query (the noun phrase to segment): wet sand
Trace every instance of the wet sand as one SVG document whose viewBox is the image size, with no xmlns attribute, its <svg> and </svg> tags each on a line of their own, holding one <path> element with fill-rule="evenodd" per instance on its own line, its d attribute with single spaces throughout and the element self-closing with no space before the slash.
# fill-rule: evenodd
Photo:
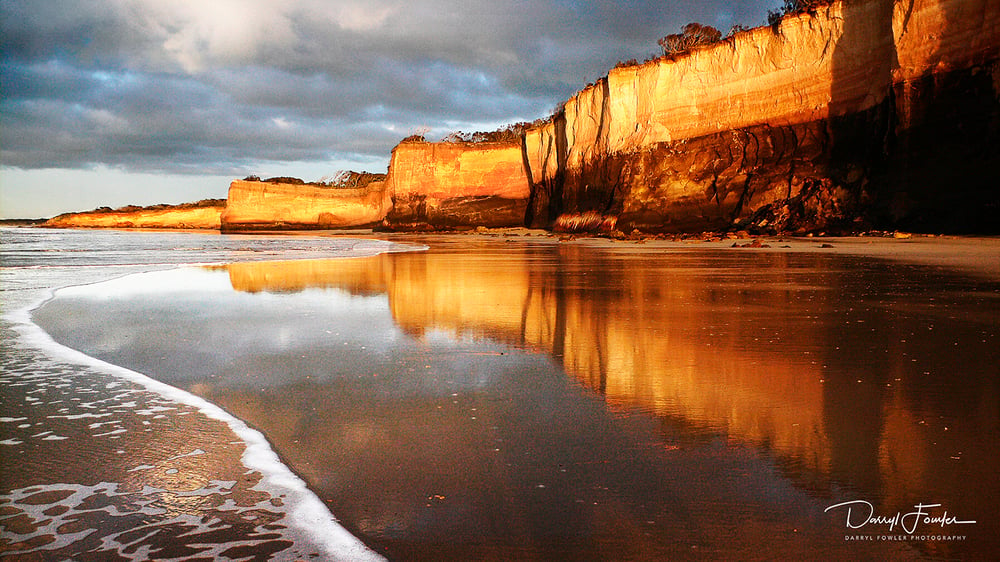
<svg viewBox="0 0 1000 562">
<path fill-rule="evenodd" d="M 240 239 L 238 247 L 217 235 L 80 232 L 4 229 L 0 292 L 0 461 L 0 558 L 7 560 L 258 560 L 373 559 L 372 553 L 359 550 L 360 544 L 333 523 L 328 511 L 281 465 L 262 439 L 236 433 L 232 419 L 141 376 L 57 345 L 28 319 L 27 309 L 37 305 L 52 288 L 101 282 L 143 271 L 163 270 L 192 259 L 208 261 L 267 245 L 267 240 Z"/>
<path fill-rule="evenodd" d="M 595 239 L 567 240 L 518 232 L 453 236 L 394 236 L 390 239 L 427 243 L 431 252 L 332 262 L 236 264 L 222 270 L 242 307 L 248 294 L 276 301 L 255 317 L 224 303 L 207 328 L 186 323 L 191 314 L 174 315 L 161 297 L 105 303 L 104 319 L 86 316 L 87 307 L 63 301 L 46 310 L 51 333 L 78 348 L 95 348 L 80 328 L 99 320 L 102 340 L 123 341 L 142 328 L 142 314 L 159 319 L 141 342 L 103 351 L 106 357 L 196 393 L 261 429 L 288 464 L 353 532 L 378 551 L 398 560 L 678 558 L 920 558 L 989 551 L 996 522 L 983 518 L 957 548 L 939 541 L 888 542 L 860 546 L 844 537 L 843 522 L 822 510 L 839 498 L 868 497 L 886 509 L 904 508 L 910 500 L 951 501 L 957 511 L 989 513 L 997 506 L 980 500 L 962 479 L 995 474 L 996 419 L 963 413 L 964 390 L 947 384 L 955 353 L 920 331 L 935 326 L 981 359 L 963 367 L 995 369 L 996 294 L 999 248 L 996 239 L 765 239 L 766 248 L 730 248 L 737 241 L 636 243 Z M 981 409 L 996 403 L 988 372 L 965 385 Z M 237 326 L 262 330 L 258 340 L 238 341 Z M 940 431 L 943 418 L 959 430 L 956 441 Z M 187 342 L 213 341 L 211 353 Z M 203 353 L 179 370 L 177 359 Z M 665 252 L 678 264 L 662 265 Z"/>
<path fill-rule="evenodd" d="M 1000 278 L 1000 237 L 932 235 L 904 233 L 876 233 L 860 236 L 746 236 L 712 233 L 675 239 L 648 237 L 633 240 L 575 234 L 560 234 L 536 229 L 508 228 L 504 229 L 485 229 L 479 232 L 440 236 L 432 239 L 447 239 L 452 237 L 488 240 L 548 240 L 563 244 L 605 248 L 613 247 L 621 251 L 647 252 L 651 250 L 668 251 L 699 249 L 750 251 L 776 253 L 792 253 L 815 252 L 825 254 L 852 255 L 940 267 L 984 277 Z M 411 239 L 424 240 L 429 238 L 416 235 L 396 235 L 401 240 Z"/>
<path fill-rule="evenodd" d="M 173 402 L 114 376 L 55 360 L 41 353 L 6 348 L 0 361 L 0 383 L 3 387 L 3 418 L 0 424 L 3 464 L 0 524 L 4 530 L 0 556 L 12 559 L 132 560 L 139 558 L 206 560 L 247 555 L 256 560 L 305 558 L 318 553 L 293 549 L 293 543 L 275 530 L 284 529 L 281 499 L 253 489 L 262 477 L 241 467 L 244 444 L 223 425 L 208 419 L 194 408 Z M 6 343 L 19 337 L 5 326 L 1 335 Z"/>
</svg>

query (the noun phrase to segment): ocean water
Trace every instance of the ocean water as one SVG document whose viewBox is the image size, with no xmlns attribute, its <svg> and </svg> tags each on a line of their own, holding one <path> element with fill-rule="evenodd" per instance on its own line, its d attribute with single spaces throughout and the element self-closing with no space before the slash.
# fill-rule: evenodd
<svg viewBox="0 0 1000 562">
<path fill-rule="evenodd" d="M 1000 434 L 1000 247 L 994 239 L 773 241 L 764 249 L 659 243 L 565 242 L 543 237 L 394 236 L 387 240 L 305 236 L 237 237 L 189 233 L 24 231 L 3 230 L 4 347 L 0 450 L 3 455 L 0 551 L 82 559 L 329 559 L 384 556 L 390 560 L 987 559 L 1000 548 L 997 510 Z"/>
<path fill-rule="evenodd" d="M 30 320 L 30 311 L 61 287 L 85 285 L 125 276 L 188 265 L 281 258 L 356 257 L 409 248 L 382 241 L 309 237 L 225 236 L 207 233 L 88 231 L 0 228 L 0 294 L 3 350 L 0 373 L 0 531 L 0 557 L 19 555 L 56 560 L 191 560 L 195 559 L 282 560 L 319 559 L 367 560 L 379 558 L 337 524 L 323 503 L 282 463 L 261 434 L 209 402 L 120 366 L 111 365 L 56 343 Z"/>
</svg>

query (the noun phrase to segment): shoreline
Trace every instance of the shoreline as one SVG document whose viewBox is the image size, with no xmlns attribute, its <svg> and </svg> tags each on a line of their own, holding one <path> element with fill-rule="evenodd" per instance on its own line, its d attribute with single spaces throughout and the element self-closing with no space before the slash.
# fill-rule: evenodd
<svg viewBox="0 0 1000 562">
<path fill-rule="evenodd" d="M 461 540 L 453 535 L 449 535 L 450 539 L 439 541 L 437 537 L 445 535 L 441 529 L 449 522 L 449 516 L 457 512 L 448 509 L 464 509 L 470 505 L 483 505 L 481 501 L 489 496 L 488 491 L 492 489 L 492 485 L 487 485 L 481 495 L 476 495 L 475 491 L 466 491 L 459 485 L 455 485 L 445 480 L 439 481 L 433 478 L 425 480 L 418 480 L 403 492 L 406 497 L 423 494 L 417 500 L 407 504 L 407 509 L 401 512 L 407 516 L 400 518 L 415 525 L 418 521 L 426 524 L 426 530 L 404 526 L 405 531 L 392 531 L 395 527 L 388 530 L 382 528 L 376 523 L 384 520 L 378 517 L 366 518 L 371 509 L 376 513 L 387 504 L 393 504 L 391 499 L 385 500 L 381 498 L 396 498 L 390 494 L 376 493 L 371 494 L 375 499 L 365 498 L 369 494 L 364 494 L 359 498 L 352 498 L 341 493 L 341 489 L 334 484 L 324 479 L 323 474 L 343 474 L 345 478 L 353 478 L 354 485 L 345 487 L 357 489 L 362 482 L 382 482 L 390 492 L 396 488 L 394 483 L 399 474 L 392 466 L 424 466 L 424 462 L 432 462 L 432 459 L 444 459 L 451 458 L 452 451 L 447 448 L 437 449 L 437 444 L 447 441 L 443 438 L 446 432 L 435 434 L 429 428 L 425 431 L 415 431 L 410 435 L 404 434 L 400 441 L 403 445 L 404 458 L 400 465 L 389 465 L 383 462 L 367 462 L 376 459 L 383 459 L 376 453 L 370 458 L 364 455 L 366 449 L 362 448 L 356 450 L 347 447 L 355 442 L 350 439 L 364 436 L 354 433 L 353 431 L 343 434 L 344 439 L 338 442 L 337 437 L 342 434 L 334 429 L 340 427 L 356 428 L 360 423 L 360 427 L 367 427 L 367 423 L 375 424 L 374 428 L 382 427 L 382 425 L 391 412 L 395 411 L 396 407 L 391 407 L 385 410 L 376 409 L 376 414 L 371 414 L 366 406 L 359 409 L 356 413 L 347 407 L 354 402 L 350 398 L 352 394 L 347 394 L 345 399 L 344 388 L 340 383 L 329 383 L 325 387 L 320 384 L 320 380 L 311 380 L 305 381 L 299 380 L 301 387 L 292 386 L 287 390 L 283 388 L 266 392 L 257 393 L 255 388 L 250 388 L 246 394 L 238 389 L 228 394 L 218 390 L 213 393 L 206 392 L 206 398 L 215 403 L 231 411 L 239 418 L 248 420 L 250 424 L 258 427 L 273 439 L 276 445 L 274 450 L 280 450 L 285 463 L 294 471 L 301 475 L 305 475 L 310 478 L 315 490 L 325 490 L 325 499 L 331 501 L 330 510 L 336 515 L 344 518 L 345 524 L 357 534 L 372 542 L 368 543 L 377 549 L 388 548 L 390 553 L 399 553 L 406 552 L 419 553 L 414 558 L 429 557 L 437 557 L 437 559 L 461 559 L 461 553 L 480 552 L 488 552 L 489 545 L 477 543 L 475 539 L 467 537 Z M 778 251 L 785 252 L 804 251 L 813 252 L 830 250 L 832 248 L 819 248 L 821 242 L 813 239 L 797 240 L 788 240 L 790 248 L 780 248 L 781 244 L 766 248 L 732 249 L 732 241 L 714 241 L 710 249 L 700 244 L 693 245 L 668 241 L 652 242 L 644 244 L 638 244 L 587 238 L 571 240 L 560 242 L 558 238 L 549 236 L 542 237 L 522 236 L 523 246 L 513 241 L 508 242 L 501 238 L 489 236 L 480 233 L 467 236 L 458 236 L 438 235 L 419 236 L 403 235 L 391 237 L 394 241 L 402 241 L 420 240 L 437 249 L 432 254 L 447 256 L 443 261 L 427 262 L 427 266 L 452 263 L 456 269 L 456 273 L 462 268 L 460 255 L 475 255 L 481 251 L 484 255 L 499 249 L 500 255 L 505 256 L 512 252 L 537 252 L 546 253 L 556 258 L 563 257 L 570 260 L 579 255 L 590 255 L 597 258 L 596 264 L 607 263 L 622 259 L 629 260 L 633 256 L 647 254 L 652 258 L 656 256 L 662 256 L 667 261 L 672 261 L 669 253 L 674 252 L 678 263 L 684 263 L 690 256 L 689 252 L 694 251 L 701 255 L 710 254 L 709 259 L 714 261 L 719 256 L 710 256 L 712 252 L 721 251 L 725 252 L 742 251 Z M 498 427 L 506 427 L 503 420 L 514 419 L 521 419 L 521 416 L 508 416 L 507 400 L 492 401 L 478 398 L 478 386 L 472 386 L 476 391 L 463 391 L 464 386 L 460 385 L 457 387 L 445 385 L 440 396 L 443 400 L 443 404 L 456 417 L 452 420 L 459 425 L 468 423 L 465 412 L 466 406 L 475 409 L 476 413 L 472 414 L 476 419 L 485 421 L 496 420 L 491 422 Z M 844 547 L 837 540 L 839 536 L 835 532 L 831 532 L 823 522 L 819 521 L 808 527 L 807 538 L 790 537 L 780 543 L 793 548 L 801 548 L 803 553 L 809 549 L 818 548 L 826 552 L 838 552 L 843 548 L 851 548 L 848 546 Z M 524 478 L 512 485 L 514 490 L 521 490 L 524 501 L 529 501 L 531 496 L 541 493 L 549 493 L 560 489 L 555 483 L 565 473 L 559 472 L 551 474 L 538 475 L 530 472 L 526 473 L 518 471 L 519 478 Z M 345 427 L 337 424 L 341 419 L 332 413 L 329 418 L 314 413 L 299 400 L 318 396 L 322 398 L 313 403 L 321 408 L 328 407 L 331 412 L 343 412 L 360 414 L 355 421 Z M 601 470 L 590 473 L 582 470 L 578 473 L 575 468 L 591 466 L 595 459 L 585 455 L 579 458 L 574 457 L 571 461 L 566 461 L 560 457 L 559 461 L 565 461 L 565 465 L 573 469 L 573 474 L 582 475 L 600 480 Z M 383 385 L 374 387 L 385 389 L 396 389 L 395 380 L 390 378 L 394 372 L 388 365 L 384 366 L 370 366 L 372 373 L 378 372 L 377 380 Z M 797 489 L 793 489 L 795 496 L 801 502 L 795 505 L 803 506 L 804 512 L 816 512 L 824 506 L 814 498 L 810 499 L 807 493 Z M 518 457 L 516 447 L 510 447 L 499 445 L 494 447 L 500 450 L 486 449 L 487 456 L 484 460 L 492 459 L 497 452 L 506 455 L 499 458 L 513 460 Z M 309 467 L 327 466 L 318 461 L 328 459 L 348 457 L 343 465 L 331 465 L 339 468 L 330 472 L 319 471 L 313 472 Z M 311 329 L 307 326 L 302 326 L 305 334 L 316 334 L 323 333 L 321 327 L 331 328 L 335 325 L 340 326 L 340 331 L 344 330 L 342 325 L 321 322 Z M 370 385 L 375 385 L 376 377 L 372 378 L 349 376 L 349 380 L 354 384 L 360 385 L 357 389 L 359 393 L 370 383 L 361 381 L 371 381 Z M 739 505 L 753 505 L 753 513 L 761 513 L 761 508 L 754 498 L 739 496 Z M 509 388 L 516 389 L 513 396 L 519 396 L 520 389 L 527 388 L 531 385 L 522 384 L 527 380 L 514 377 Z M 494 430 L 490 430 L 482 434 L 472 432 L 465 441 L 478 444 L 483 436 L 489 437 L 494 435 Z M 420 404 L 428 404 L 433 407 L 434 401 L 420 400 L 412 410 L 408 409 L 402 410 L 408 413 L 402 417 L 409 421 L 412 413 L 420 411 Z M 711 466 L 721 467 L 728 462 L 729 456 L 723 455 L 713 458 Z M 405 443 L 412 443 L 411 439 L 416 439 L 422 435 L 428 441 L 422 446 L 412 449 Z M 500 277 L 495 272 L 503 270 L 499 268 L 494 268 L 494 274 L 485 277 L 472 275 L 468 276 L 469 281 L 488 278 L 496 279 Z M 718 552 L 726 552 L 726 546 L 718 544 L 712 541 L 704 542 L 704 548 L 719 548 Z M 317 427 L 314 438 L 310 438 L 308 433 L 300 433 L 303 423 L 310 427 Z M 843 249 L 847 251 L 867 251 L 871 249 L 867 246 L 861 246 L 844 243 L 843 245 L 852 247 Z M 428 275 L 439 275 L 438 279 L 448 279 L 455 280 L 453 276 L 447 274 L 447 269 L 443 270 L 439 268 L 428 268 L 434 269 L 440 273 Z M 316 460 L 304 455 L 308 451 L 325 449 L 329 451 L 320 455 Z M 308 367 L 299 367 L 297 363 L 292 364 L 296 366 L 291 370 L 297 373 L 313 373 L 313 377 L 317 376 L 316 372 L 312 372 Z M 425 368 L 429 365 L 436 365 L 431 361 L 426 360 L 424 355 L 420 355 L 420 362 L 412 365 Z M 697 529 L 714 529 L 707 519 L 699 519 Z M 211 341 L 215 345 L 221 346 L 221 342 L 215 337 L 192 338 L 192 341 Z M 488 303 L 491 311 L 496 304 L 496 298 L 484 297 L 477 302 Z M 672 460 L 690 454 L 682 452 L 675 452 L 671 449 L 668 454 Z M 299 352 L 295 351 L 281 361 L 298 361 Z M 390 429 L 396 427 L 413 431 L 407 420 L 400 425 L 389 425 Z M 695 541 L 698 537 L 682 533 L 678 536 L 684 541 Z M 553 544 L 564 544 L 559 542 L 547 543 L 548 539 L 539 539 L 539 548 L 547 548 L 546 545 Z M 510 279 L 502 279 L 496 286 L 502 286 L 509 289 L 511 285 Z M 559 434 L 554 438 L 554 442 L 563 442 L 571 436 Z M 889 248 L 899 245 L 886 240 L 886 244 L 874 244 L 874 246 Z M 412 266 L 423 262 L 423 256 L 413 255 Z M 504 318 L 504 314 L 496 311 L 489 313 L 490 318 Z M 431 372 L 446 372 L 443 368 L 446 364 L 442 364 L 434 367 Z M 221 333 L 234 333 L 226 324 L 221 324 L 222 328 Z M 290 392 L 290 388 L 300 388 L 304 391 L 300 396 Z M 508 355 L 507 350 L 501 350 L 501 354 L 495 357 L 516 357 L 512 354 Z M 796 510 L 791 510 L 786 515 L 792 519 L 803 516 L 793 513 Z M 773 261 L 779 266 L 784 263 L 783 259 L 770 260 L 766 257 L 763 261 Z M 651 314 L 656 310 L 661 310 L 655 307 L 640 308 Z M 596 500 L 602 504 L 610 498 L 599 495 Z M 476 466 L 486 467 L 491 466 L 490 462 L 476 462 Z M 545 483 L 545 488 L 531 487 L 537 481 Z M 239 376 L 245 371 L 241 369 L 232 370 L 232 375 Z M 457 399 L 464 405 L 462 409 L 453 408 Z M 375 323 L 364 323 L 365 327 L 370 330 L 374 330 Z M 270 383 L 266 384 L 261 380 L 261 391 L 265 388 L 271 389 Z M 433 409 L 429 412 L 436 419 L 440 415 L 437 410 Z M 483 475 L 488 473 L 483 472 L 479 480 L 483 482 L 492 482 Z M 368 372 L 356 367 L 350 367 L 347 371 Z M 414 270 L 405 266 L 398 269 L 402 273 Z M 278 338 L 268 336 L 261 341 L 277 341 Z M 369 353 L 358 352 L 363 356 L 367 357 L 371 354 L 378 355 L 370 349 Z M 308 310 L 317 311 L 322 310 L 322 307 L 310 306 Z M 815 380 L 802 380 L 805 385 L 811 384 L 815 385 Z M 171 352 L 167 353 L 167 357 L 177 357 L 181 354 Z M 607 324 L 600 321 L 599 325 L 621 325 L 615 321 Z M 406 365 L 402 363 L 396 366 L 399 373 L 406 371 L 400 365 Z M 352 344 L 349 348 L 357 348 L 353 344 L 368 343 L 351 340 Z M 547 398 L 540 401 L 548 407 L 551 403 Z M 791 263 L 803 263 L 802 259 L 790 259 Z M 420 294 L 433 294 L 435 291 L 421 290 Z M 645 515 L 639 522 L 638 527 L 646 526 L 641 522 L 647 520 Z M 467 370 L 463 368 L 462 372 L 483 372 L 476 369 Z M 421 501 L 421 497 L 426 497 L 430 500 L 428 505 Z M 261 417 L 253 418 L 253 412 L 258 410 Z M 790 376 L 797 377 L 797 371 L 792 368 Z M 487 515 L 496 513 L 487 509 L 484 516 L 488 520 Z M 407 457 L 405 452 L 412 450 L 418 451 Z M 655 514 L 649 514 L 649 520 L 658 519 Z M 129 328 L 125 333 L 135 333 L 135 328 Z M 514 369 L 510 372 L 522 373 L 524 369 Z M 399 510 L 393 507 L 391 511 L 385 512 L 395 514 Z M 326 426 L 321 424 L 321 420 L 327 420 L 330 425 Z M 222 381 L 216 380 L 212 384 L 222 386 Z M 567 504 L 574 508 L 569 511 L 575 513 L 576 504 Z M 112 294 L 121 294 L 121 290 L 113 289 Z M 598 537 L 604 536 L 599 532 L 595 531 L 593 536 Z M 333 361 L 339 365 L 351 362 L 343 361 Z M 225 306 L 225 310 L 235 310 L 236 307 Z M 368 294 L 365 290 L 359 289 L 358 294 Z M 587 398 L 586 403 L 601 405 L 597 402 L 591 402 Z M 510 427 L 500 433 L 506 436 Z M 916 244 L 916 249 L 919 250 L 925 246 Z M 468 354 L 473 357 L 480 357 L 480 355 L 473 353 Z M 338 404 L 338 398 L 345 400 L 343 404 Z M 643 317 L 642 313 L 628 316 Z M 725 259 L 718 263 L 727 263 L 731 260 Z M 749 270 L 749 274 L 756 275 L 755 270 Z M 645 260 L 640 259 L 630 263 L 639 263 Z M 583 333 L 587 330 L 575 330 L 576 333 Z M 475 422 L 471 425 L 478 428 L 479 422 Z M 620 466 L 623 470 L 627 468 L 627 463 Z M 282 294 L 273 286 L 275 290 L 273 294 Z M 422 318 L 419 311 L 415 311 L 416 316 Z M 709 353 L 703 357 L 711 357 L 715 354 Z M 354 415 L 348 416 L 345 413 L 345 417 L 355 419 Z M 563 248 L 564 244 L 576 248 Z M 759 262 L 756 258 L 751 258 L 751 262 Z M 396 521 L 394 514 L 389 521 Z M 777 328 L 781 323 L 770 325 Z M 332 342 L 339 347 L 340 341 Z M 507 397 L 509 395 L 501 393 L 499 396 Z M 675 529 L 666 534 L 677 533 Z M 822 262 L 826 259 L 819 259 L 814 262 Z M 882 269 L 877 264 L 873 269 Z M 403 292 L 407 295 L 412 295 L 413 292 Z M 765 535 L 770 536 L 771 532 L 764 532 Z M 805 260 L 806 264 L 813 263 L 809 260 Z M 810 275 L 809 271 L 804 271 L 805 275 Z M 681 314 L 677 320 L 683 321 Z M 295 322 L 295 327 L 303 325 Z M 421 375 L 417 375 L 415 380 L 419 380 Z M 323 395 L 324 389 L 330 393 Z M 738 431 L 733 430 L 734 435 L 738 435 Z M 363 441 L 354 445 L 364 445 Z M 663 523 L 664 527 L 669 527 L 668 523 Z M 725 254 L 734 257 L 738 254 Z M 685 501 L 695 502 L 694 498 Z M 469 254 L 460 254 L 463 250 Z M 350 275 L 346 275 L 346 279 L 351 279 Z M 605 435 L 602 431 L 596 435 Z M 403 302 L 402 295 L 398 302 Z M 547 349 L 552 346 L 542 345 Z M 379 429 L 372 429 L 378 434 Z M 359 513 L 366 516 L 359 518 Z M 593 269 L 584 269 L 588 271 L 596 271 Z M 771 279 L 768 277 L 763 277 L 759 279 Z M 701 324 L 697 319 L 692 321 Z M 626 346 L 633 349 L 637 346 Z M 562 263 L 558 259 L 554 263 Z M 473 285 L 483 286 L 481 284 L 475 283 Z M 118 315 L 120 319 L 126 315 Z M 411 473 L 404 470 L 405 475 Z M 575 379 L 568 381 L 573 384 Z M 834 242 L 835 247 L 840 242 Z M 464 279 L 460 274 L 458 279 Z M 377 286 L 377 281 L 371 281 Z M 349 331 L 355 334 L 355 329 Z M 294 335 L 290 341 L 295 341 Z M 318 336 L 323 339 L 328 336 Z M 254 348 L 261 347 L 259 343 Z M 492 354 L 484 357 L 494 357 Z M 497 359 L 487 359 L 492 362 Z M 595 411 L 601 411 L 602 406 Z M 414 490 L 420 493 L 414 495 Z M 608 541 L 615 542 L 610 537 Z M 610 341 L 617 341 L 613 337 Z M 258 384 L 254 378 L 254 385 Z M 254 405 L 260 406 L 256 410 Z M 542 492 L 542 488 L 549 491 Z M 140 372 L 145 370 L 139 367 Z M 444 286 L 449 286 L 447 281 Z M 533 536 L 529 531 L 528 536 Z M 445 271 L 442 277 L 441 271 Z M 268 300 L 274 297 L 268 296 Z M 254 325 L 251 323 L 242 325 Z M 646 332 L 650 335 L 654 332 Z M 577 496 L 569 496 L 573 499 Z M 561 377 L 556 380 L 562 381 Z M 579 552 L 582 556 L 583 550 Z M 228 357 L 228 353 L 223 355 Z M 584 396 L 589 398 L 589 394 Z M 619 399 L 623 398 L 619 394 Z M 401 555 L 401 559 L 406 559 Z M 367 287 L 371 285 L 363 285 Z"/>
<path fill-rule="evenodd" d="M 578 247 L 572 253 L 596 252 L 629 255 L 664 255 L 706 251 L 797 253 L 827 252 L 849 255 L 860 255 L 947 267 L 982 275 L 1000 276 L 996 266 L 1000 239 L 976 237 L 913 237 L 909 238 L 839 237 L 786 238 L 774 237 L 759 237 L 743 239 L 695 239 L 682 241 L 664 240 L 622 240 L 583 236 L 564 236 L 524 229 L 499 229 L 464 233 L 460 235 L 435 233 L 377 233 L 361 231 L 310 233 L 320 237 L 329 236 L 377 239 L 400 243 L 422 243 L 448 252 L 466 247 L 467 251 L 486 246 L 516 248 L 518 242 L 554 250 L 556 246 Z M 286 459 L 281 463 L 305 480 Z M 95 270 L 87 277 L 105 277 L 101 270 Z M 327 505 L 334 517 L 342 515 L 337 509 Z M 760 245 L 744 244 L 749 240 L 760 240 Z M 422 547 L 433 551 L 437 546 L 428 544 Z M 267 239 L 279 238 L 271 233 L 267 233 Z M 107 266 L 106 271 L 113 271 L 116 266 Z M 135 272 L 147 268 L 129 268 Z M 296 238 L 306 233 L 294 232 Z M 27 296 L 29 291 L 23 291 L 21 297 Z M 142 462 L 151 466 L 157 462 Z M 114 491 L 97 490 L 106 494 Z"/>
<path fill-rule="evenodd" d="M 521 227 L 479 228 L 458 231 L 404 232 L 387 232 L 370 229 L 286 230 L 225 232 L 215 229 L 161 228 L 48 227 L 43 225 L 15 226 L 0 224 L 0 228 L 48 229 L 58 231 L 115 231 L 130 232 L 211 234 L 230 237 L 254 236 L 295 237 L 324 237 L 393 240 L 422 239 L 475 239 L 494 240 L 501 237 L 508 242 L 523 241 L 578 244 L 599 248 L 654 250 L 704 249 L 785 252 L 820 251 L 837 254 L 867 256 L 950 268 L 993 279 L 1000 278 L 1000 235 L 958 234 L 927 234 L 896 231 L 868 231 L 844 235 L 758 235 L 746 233 L 703 232 L 694 234 L 629 236 L 619 233 L 571 233 Z"/>
<path fill-rule="evenodd" d="M 0 420 L 0 446 L 5 460 L 0 479 L 0 505 L 19 521 L 0 546 L 0 556 L 74 556 L 95 550 L 131 559 L 235 556 L 238 551 L 268 553 L 276 560 L 296 560 L 322 557 L 333 560 L 379 560 L 383 559 L 343 528 L 327 507 L 279 457 L 263 434 L 212 402 L 126 367 L 103 361 L 55 341 L 32 317 L 62 289 L 99 284 L 138 274 L 171 270 L 204 263 L 113 263 L 12 265 L 5 259 L 0 268 L 2 277 L 0 327 L 5 339 L 0 374 L 4 387 Z M 201 505 L 200 522 L 190 518 L 184 505 Z M 52 462 L 69 459 L 94 466 L 82 472 L 76 463 Z M 97 502 L 115 506 L 112 511 L 92 507 Z M 123 538 L 141 532 L 147 533 L 146 539 Z"/>
<path fill-rule="evenodd" d="M 390 233 L 389 238 L 478 238 L 494 240 L 500 237 L 511 243 L 520 240 L 535 241 L 547 240 L 553 243 L 582 245 L 590 247 L 623 251 L 676 251 L 701 249 L 784 253 L 795 252 L 819 252 L 870 257 L 952 268 L 965 272 L 994 279 L 1000 278 L 1000 235 L 974 235 L 920 234 L 896 232 L 873 232 L 834 236 L 750 235 L 746 233 L 721 233 L 711 232 L 679 236 L 618 237 L 605 235 L 560 233 L 543 230 L 522 228 L 502 228 L 453 233 Z M 378 238 L 381 233 L 376 232 L 371 235 Z"/>
</svg>

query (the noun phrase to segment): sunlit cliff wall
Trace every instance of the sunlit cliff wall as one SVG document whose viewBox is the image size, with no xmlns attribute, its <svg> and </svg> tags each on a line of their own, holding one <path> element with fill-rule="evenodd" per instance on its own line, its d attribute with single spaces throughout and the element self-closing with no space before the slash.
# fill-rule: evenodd
<svg viewBox="0 0 1000 562">
<path fill-rule="evenodd" d="M 373 182 L 364 188 L 338 188 L 313 185 L 237 180 L 231 183 L 226 208 L 221 217 L 222 230 L 298 229 L 339 228 L 370 226 L 382 220 L 388 211 L 391 202 L 384 182 Z"/>
<path fill-rule="evenodd" d="M 386 219 L 391 226 L 407 228 L 481 226 L 494 227 L 523 225 L 530 191 L 520 143 L 487 142 L 483 143 L 445 143 L 403 142 L 394 149 L 386 182 L 394 204 Z"/>
<path fill-rule="evenodd" d="M 927 231 L 995 233 L 1000 201 L 994 174 L 1000 167 L 1000 4 L 995 0 L 845 0 L 786 17 L 772 26 L 739 32 L 716 44 L 638 65 L 618 67 L 565 102 L 547 123 L 527 129 L 521 142 L 447 143 L 403 142 L 394 149 L 385 182 L 358 189 L 332 189 L 319 186 L 233 181 L 221 223 L 223 230 L 337 228 L 379 225 L 398 230 L 517 226 L 550 227 L 561 214 L 587 212 L 615 216 L 619 230 L 694 231 L 735 227 L 756 232 L 803 232 L 833 228 L 898 228 Z M 147 226 L 131 219 L 106 217 L 76 226 Z M 192 218 L 184 223 L 214 228 Z"/>
<path fill-rule="evenodd" d="M 841 2 L 785 18 L 779 25 L 741 32 L 716 45 L 641 65 L 614 69 L 606 77 L 571 98 L 549 124 L 526 132 L 525 154 L 535 193 L 531 211 L 531 222 L 542 227 L 562 212 L 594 211 L 620 216 L 620 226 L 668 230 L 726 227 L 766 204 L 800 195 L 829 201 L 816 212 L 835 215 L 838 206 L 870 205 L 878 219 L 906 220 L 932 226 L 943 212 L 957 217 L 997 203 L 996 191 L 987 182 L 997 162 L 1000 7 L 994 0 L 858 0 Z M 962 162 L 935 154 L 935 144 L 949 154 L 972 154 Z M 943 193 L 953 208 L 937 208 Z"/>
<path fill-rule="evenodd" d="M 215 206 L 181 208 L 124 210 L 112 211 L 98 211 L 66 214 L 55 217 L 45 222 L 43 226 L 57 228 L 115 228 L 220 229 L 220 217 L 223 207 L 221 203 Z"/>
</svg>

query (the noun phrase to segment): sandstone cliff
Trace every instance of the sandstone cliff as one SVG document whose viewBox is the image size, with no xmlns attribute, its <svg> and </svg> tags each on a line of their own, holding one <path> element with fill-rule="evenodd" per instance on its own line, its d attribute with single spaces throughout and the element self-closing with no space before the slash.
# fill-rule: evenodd
<svg viewBox="0 0 1000 562">
<path fill-rule="evenodd" d="M 550 123 L 526 132 L 524 146 L 533 189 L 531 222 L 546 227 L 560 214 L 589 211 L 618 216 L 620 229 L 685 230 L 724 228 L 771 204 L 769 219 L 790 228 L 815 228 L 863 214 L 875 224 L 900 223 L 915 227 L 940 228 L 993 224 L 998 198 L 991 178 L 998 162 L 1000 7 L 995 0 L 848 0 L 784 18 L 778 25 L 745 31 L 716 44 L 668 59 L 612 70 L 607 77 L 571 98 Z M 788 216 L 797 209 L 803 217 L 798 225 Z"/>
<path fill-rule="evenodd" d="M 149 207 L 126 207 L 114 210 L 110 209 L 99 209 L 87 212 L 62 214 L 45 222 L 41 226 L 55 228 L 113 228 L 220 229 L 220 216 L 225 204 L 225 200 L 206 200 L 197 203 L 174 205 L 160 205 Z"/>
<path fill-rule="evenodd" d="M 740 32 L 719 42 L 638 65 L 620 67 L 566 101 L 549 121 L 526 130 L 520 141 L 433 143 L 405 141 L 394 148 L 386 180 L 358 189 L 333 189 L 312 185 L 233 181 L 220 225 L 223 230 L 383 227 L 399 230 L 516 226 L 552 227 L 559 216 L 585 216 L 624 231 L 696 231 L 734 228 L 760 232 L 803 232 L 816 230 L 874 228 L 953 232 L 995 233 L 1000 201 L 994 174 L 1000 167 L 1000 3 L 996 0 L 845 0 L 789 16 L 771 26 Z M 146 226 L 123 217 L 118 226 Z"/>
<path fill-rule="evenodd" d="M 403 142 L 394 149 L 386 182 L 392 198 L 392 206 L 387 217 L 388 227 L 410 229 L 435 228 L 520 226 L 524 224 L 530 191 L 529 183 L 523 160 L 521 143 L 484 142 L 480 143 L 451 143 Z"/>
<path fill-rule="evenodd" d="M 768 232 L 872 227 L 991 232 L 1000 204 L 993 176 L 1000 162 L 1000 5 L 994 0 L 847 0 L 786 17 L 774 25 L 738 33 L 716 44 L 639 65 L 621 67 L 569 99 L 548 122 L 524 132 L 521 161 L 530 184 L 525 220 L 531 226 L 551 227 L 560 215 L 582 213 L 616 218 L 619 230 L 672 231 L 737 228 Z M 496 206 L 503 209 L 502 225 L 513 225 L 521 213 L 521 173 L 517 155 L 473 144 L 403 144 L 396 148 L 389 172 L 394 204 L 388 219 L 398 227 L 475 225 L 494 226 Z M 509 181 L 517 185 L 517 197 L 486 200 L 509 188 Z M 465 168 L 465 160 L 474 160 L 476 172 Z"/>
<path fill-rule="evenodd" d="M 223 231 L 260 230 L 330 229 L 336 228 L 369 227 L 383 219 L 391 204 L 385 182 L 373 181 L 364 187 L 354 188 L 331 187 L 309 184 L 299 184 L 242 180 L 235 180 L 230 185 L 226 207 L 221 218 L 221 227 Z"/>
</svg>

